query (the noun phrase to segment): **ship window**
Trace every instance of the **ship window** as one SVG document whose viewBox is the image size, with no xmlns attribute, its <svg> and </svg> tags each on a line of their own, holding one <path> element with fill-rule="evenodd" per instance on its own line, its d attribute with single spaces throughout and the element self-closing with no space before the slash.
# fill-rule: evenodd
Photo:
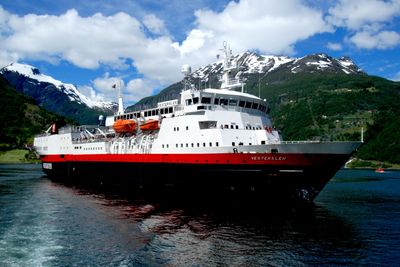
<svg viewBox="0 0 400 267">
<path fill-rule="evenodd" d="M 234 125 L 230 125 L 230 128 L 233 129 L 234 129 Z"/>
<path fill-rule="evenodd" d="M 200 147 L 200 145 L 201 144 L 197 143 L 197 147 Z"/>
<path fill-rule="evenodd" d="M 159 115 L 159 110 L 157 108 L 155 111 L 155 115 Z"/>
<path fill-rule="evenodd" d="M 241 107 L 245 107 L 245 101 L 241 100 L 239 102 L 239 106 Z"/>
<path fill-rule="evenodd" d="M 219 104 L 219 98 L 215 98 L 214 100 L 214 104 L 217 105 Z"/>
<path fill-rule="evenodd" d="M 253 145 L 251 144 L 253 143 L 249 143 L 249 146 Z"/>
<path fill-rule="evenodd" d="M 235 146 L 235 142 L 232 142 L 232 146 Z"/>
<path fill-rule="evenodd" d="M 236 106 L 237 104 L 237 99 L 229 99 L 229 106 Z"/>
<path fill-rule="evenodd" d="M 199 128 L 201 129 L 205 129 L 216 128 L 217 126 L 217 122 L 215 121 L 199 121 Z"/>
<path fill-rule="evenodd" d="M 266 143 L 265 139 L 264 141 L 263 139 L 261 142 L 262 145 L 265 145 Z"/>
<path fill-rule="evenodd" d="M 199 103 L 199 97 L 194 97 L 193 100 L 193 104 L 195 104 Z"/>
<path fill-rule="evenodd" d="M 164 148 L 164 144 L 162 144 L 162 148 Z"/>
<path fill-rule="evenodd" d="M 225 99 L 221 98 L 220 101 L 220 105 L 228 105 L 228 99 Z"/>
<path fill-rule="evenodd" d="M 192 104 L 192 99 L 186 99 L 186 105 L 188 105 L 188 106 Z"/>
<path fill-rule="evenodd" d="M 188 144 L 189 143 L 186 143 L 186 147 L 189 147 Z"/>
<path fill-rule="evenodd" d="M 156 115 L 156 110 L 152 110 L 152 114 L 153 116 Z"/>
<path fill-rule="evenodd" d="M 203 143 L 203 147 L 206 147 L 206 143 Z"/>
<path fill-rule="evenodd" d="M 164 110 L 162 109 L 160 109 L 160 114 L 164 114 Z"/>
<path fill-rule="evenodd" d="M 258 103 L 253 103 L 252 105 L 252 109 L 258 109 Z"/>
<path fill-rule="evenodd" d="M 234 126 L 236 127 L 234 128 L 239 129 L 239 126 L 237 125 Z"/>
<path fill-rule="evenodd" d="M 217 148 L 219 145 L 219 143 L 217 141 L 216 144 Z"/>
<path fill-rule="evenodd" d="M 209 143 L 210 147 L 212 147 L 212 142 Z"/>
<path fill-rule="evenodd" d="M 178 148 L 178 144 L 176 144 L 176 148 Z"/>
<path fill-rule="evenodd" d="M 199 106 L 198 105 L 197 110 L 205 110 L 206 108 L 206 106 Z"/>
<path fill-rule="evenodd" d="M 189 130 L 189 128 L 190 127 L 186 126 L 186 130 Z"/>
<path fill-rule="evenodd" d="M 169 113 L 173 113 L 173 108 L 171 107 L 169 107 Z"/>
<path fill-rule="evenodd" d="M 166 148 L 169 148 L 169 144 L 165 145 L 168 147 Z"/>
<path fill-rule="evenodd" d="M 183 147 L 183 143 L 181 143 L 181 147 Z"/>
<path fill-rule="evenodd" d="M 194 147 L 194 143 L 191 143 L 191 147 Z"/>
<path fill-rule="evenodd" d="M 211 98 L 209 97 L 202 97 L 201 102 L 203 104 L 210 104 L 211 102 Z"/>
<path fill-rule="evenodd" d="M 179 131 L 179 127 L 175 128 L 178 130 L 176 131 Z"/>
<path fill-rule="evenodd" d="M 245 108 L 246 107 L 247 108 L 251 108 L 252 104 L 252 102 L 246 102 Z"/>
</svg>

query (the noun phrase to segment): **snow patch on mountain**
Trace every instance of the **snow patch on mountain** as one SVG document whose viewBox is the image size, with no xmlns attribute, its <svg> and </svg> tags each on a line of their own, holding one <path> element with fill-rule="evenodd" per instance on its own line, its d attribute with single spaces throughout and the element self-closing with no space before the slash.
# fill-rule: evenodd
<svg viewBox="0 0 400 267">
<path fill-rule="evenodd" d="M 101 100 L 101 101 L 94 100 L 81 93 L 76 87 L 75 85 L 61 82 L 61 81 L 55 79 L 50 76 L 42 74 L 38 69 L 32 66 L 25 64 L 16 63 L 12 63 L 4 68 L 1 72 L 6 71 L 15 72 L 27 77 L 40 83 L 48 83 L 54 85 L 58 89 L 67 95 L 70 100 L 82 104 L 84 104 L 90 108 L 95 108 L 106 109 L 110 110 L 114 108 L 116 104 L 111 102 Z"/>
<path fill-rule="evenodd" d="M 237 75 L 264 73 L 268 75 L 268 73 L 282 69 L 286 69 L 292 73 L 299 73 L 304 71 L 308 71 L 312 72 L 317 71 L 343 72 L 347 74 L 362 72 L 362 70 L 356 66 L 350 58 L 344 57 L 337 59 L 333 58 L 328 55 L 323 53 L 305 56 L 298 58 L 293 58 L 285 56 L 259 55 L 254 52 L 246 52 L 235 55 L 234 58 L 240 67 L 240 73 Z M 191 77 L 203 80 L 208 80 L 211 75 L 220 75 L 222 72 L 223 60 L 219 60 L 211 64 L 200 68 L 194 72 Z"/>
</svg>

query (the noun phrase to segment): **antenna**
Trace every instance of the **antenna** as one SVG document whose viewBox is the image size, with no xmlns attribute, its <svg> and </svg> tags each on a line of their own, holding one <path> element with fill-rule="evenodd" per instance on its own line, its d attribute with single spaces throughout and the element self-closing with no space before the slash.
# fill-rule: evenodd
<svg viewBox="0 0 400 267">
<path fill-rule="evenodd" d="M 182 66 L 181 71 L 181 72 L 184 76 L 183 85 L 184 83 L 184 90 L 186 90 L 191 87 L 190 77 L 191 73 L 191 69 L 190 65 L 186 64 Z"/>
</svg>

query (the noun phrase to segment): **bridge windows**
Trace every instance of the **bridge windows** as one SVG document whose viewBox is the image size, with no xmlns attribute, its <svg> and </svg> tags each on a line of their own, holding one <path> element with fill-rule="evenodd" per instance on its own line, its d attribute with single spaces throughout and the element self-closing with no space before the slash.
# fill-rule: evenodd
<svg viewBox="0 0 400 267">
<path fill-rule="evenodd" d="M 237 99 L 230 98 L 229 101 L 229 106 L 237 106 L 237 101 L 238 103 Z"/>
<path fill-rule="evenodd" d="M 201 102 L 203 104 L 211 104 L 211 97 L 202 97 Z"/>
</svg>

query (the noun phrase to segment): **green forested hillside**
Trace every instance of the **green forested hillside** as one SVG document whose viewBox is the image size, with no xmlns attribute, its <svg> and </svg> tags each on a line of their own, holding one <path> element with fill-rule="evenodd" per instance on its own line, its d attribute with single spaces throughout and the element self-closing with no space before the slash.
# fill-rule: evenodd
<svg viewBox="0 0 400 267">
<path fill-rule="evenodd" d="M 32 143 L 34 134 L 44 131 L 54 121 L 62 122 L 64 119 L 37 106 L 32 98 L 27 97 L 17 92 L 11 87 L 7 81 L 0 77 L 0 150 L 5 150 L 13 148 L 23 147 L 26 144 Z"/>
<path fill-rule="evenodd" d="M 271 76 L 260 82 L 261 96 L 270 102 L 271 114 L 275 127 L 279 128 L 285 140 L 303 140 L 307 139 L 324 140 L 361 140 L 361 126 L 366 131 L 364 140 L 366 143 L 359 149 L 358 156 L 364 159 L 371 159 L 399 163 L 400 157 L 400 83 L 373 76 L 363 75 L 328 75 L 302 74 L 293 76 L 287 80 Z M 253 79 L 253 87 L 249 87 L 250 92 L 256 93 L 258 80 Z"/>
</svg>

